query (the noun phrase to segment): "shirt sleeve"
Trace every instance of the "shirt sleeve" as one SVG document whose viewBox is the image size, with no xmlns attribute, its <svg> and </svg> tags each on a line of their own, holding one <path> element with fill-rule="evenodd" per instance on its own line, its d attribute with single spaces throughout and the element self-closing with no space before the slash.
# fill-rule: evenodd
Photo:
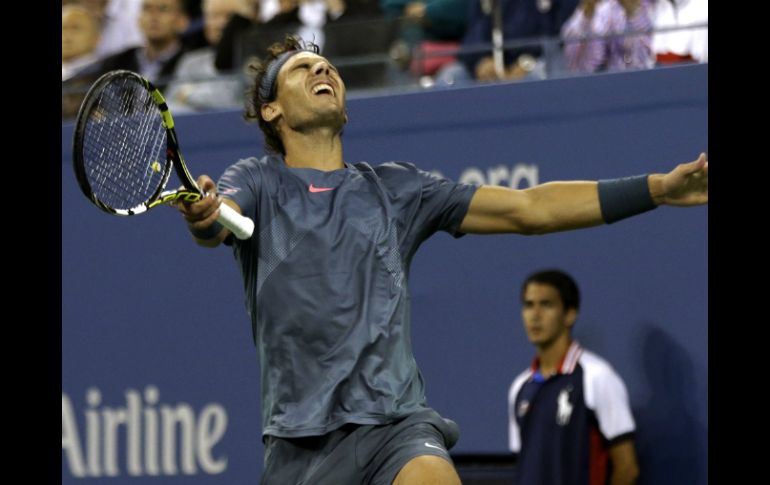
<svg viewBox="0 0 770 485">
<path fill-rule="evenodd" d="M 446 178 L 416 168 L 421 184 L 420 209 L 417 215 L 419 225 L 431 233 L 440 230 L 446 231 L 455 237 L 460 237 L 465 234 L 459 232 L 459 228 L 468 210 L 472 198 L 478 187 L 473 185 L 454 182 Z"/>
<path fill-rule="evenodd" d="M 525 371 L 516 378 L 509 389 L 508 400 L 509 440 L 509 450 L 516 455 L 520 453 L 522 441 L 516 414 L 517 412 L 517 407 L 516 403 L 518 394 L 531 373 Z"/>
<path fill-rule="evenodd" d="M 610 366 L 606 366 L 603 371 L 595 374 L 592 379 L 590 396 L 586 396 L 588 401 L 593 401 L 593 405 L 589 404 L 595 411 L 599 429 L 603 437 L 609 442 L 635 431 L 635 424 L 631 410 L 626 386 L 618 374 Z"/>
<path fill-rule="evenodd" d="M 235 202 L 241 209 L 242 214 L 252 218 L 256 223 L 258 194 L 259 184 L 258 168 L 254 159 L 246 159 L 238 162 L 227 169 L 220 178 L 217 185 L 218 194 Z"/>
</svg>

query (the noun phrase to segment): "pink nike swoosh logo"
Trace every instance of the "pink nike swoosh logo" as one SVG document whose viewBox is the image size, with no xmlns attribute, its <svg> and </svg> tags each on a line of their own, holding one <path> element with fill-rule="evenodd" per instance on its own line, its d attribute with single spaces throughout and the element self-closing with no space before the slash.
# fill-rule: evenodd
<svg viewBox="0 0 770 485">
<path fill-rule="evenodd" d="M 314 193 L 329 191 L 333 190 L 334 188 L 315 187 L 312 183 L 311 183 L 309 187 L 309 192 Z"/>
</svg>

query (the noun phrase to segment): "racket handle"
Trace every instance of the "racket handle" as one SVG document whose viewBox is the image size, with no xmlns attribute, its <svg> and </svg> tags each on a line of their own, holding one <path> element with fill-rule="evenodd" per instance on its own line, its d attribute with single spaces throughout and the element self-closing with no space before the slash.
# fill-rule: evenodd
<svg viewBox="0 0 770 485">
<path fill-rule="evenodd" d="M 219 208 L 221 212 L 217 220 L 226 227 L 239 239 L 244 240 L 250 238 L 254 229 L 254 223 L 251 219 L 240 214 L 230 206 L 222 202 Z"/>
</svg>

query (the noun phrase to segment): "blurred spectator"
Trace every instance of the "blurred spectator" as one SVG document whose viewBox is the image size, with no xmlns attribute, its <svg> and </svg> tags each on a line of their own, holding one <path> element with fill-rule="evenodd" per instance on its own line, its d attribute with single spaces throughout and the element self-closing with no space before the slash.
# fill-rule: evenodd
<svg viewBox="0 0 770 485">
<path fill-rule="evenodd" d="M 141 8 L 141 0 L 77 0 L 75 1 L 88 9 L 95 15 L 99 22 L 101 34 L 99 44 L 96 50 L 96 55 L 103 58 L 130 48 L 142 45 L 143 37 L 138 24 L 138 19 Z"/>
<path fill-rule="evenodd" d="M 142 0 L 142 8 L 139 18 L 140 28 L 146 39 L 144 46 L 129 49 L 105 59 L 102 66 L 103 70 L 125 69 L 137 72 L 156 84 L 159 88 L 163 89 L 174 71 L 175 67 L 183 52 L 181 41 L 181 35 L 186 31 L 189 21 L 184 8 L 183 0 Z"/>
<path fill-rule="evenodd" d="M 654 66 L 654 57 L 652 51 L 652 5 L 649 0 L 582 0 L 579 6 L 562 28 L 562 36 L 565 40 L 564 52 L 569 71 L 589 73 L 603 71 L 613 71 L 650 68 Z"/>
<path fill-rule="evenodd" d="M 296 34 L 306 40 L 311 41 L 323 48 L 324 35 L 323 28 L 327 20 L 327 0 L 260 0 L 250 0 L 259 3 L 259 13 L 256 21 L 239 14 L 233 16 L 224 29 L 222 39 L 216 50 L 215 66 L 220 71 L 226 72 L 239 68 L 237 64 L 254 55 L 262 55 L 268 45 L 261 46 L 249 52 L 241 52 L 241 41 L 245 34 L 256 32 L 265 32 L 266 36 L 275 39 L 270 43 L 282 41 L 285 34 Z"/>
<path fill-rule="evenodd" d="M 556 70 L 559 62 L 557 50 L 546 44 L 546 49 L 553 52 L 553 57 L 537 41 L 536 45 L 524 46 L 504 50 L 504 68 L 501 76 L 497 71 L 490 50 L 459 55 L 460 62 L 446 66 L 437 75 L 436 83 L 441 85 L 464 84 L 474 79 L 480 81 L 537 79 L 545 78 L 550 70 Z M 537 37 L 552 38 L 559 35 L 562 26 L 575 10 L 579 0 L 500 0 L 502 4 L 502 33 L 505 42 Z M 483 45 L 490 46 L 492 39 L 492 1 L 472 0 L 468 15 L 467 29 L 461 43 L 462 48 L 478 48 Z"/>
<path fill-rule="evenodd" d="M 427 39 L 436 40 L 460 40 L 465 32 L 468 8 L 471 0 L 426 0 L 422 1 L 406 0 L 380 0 L 382 9 L 387 15 L 395 17 L 403 17 L 407 23 L 417 27 L 417 40 Z"/>
<path fill-rule="evenodd" d="M 203 30 L 209 46 L 184 54 L 178 64 L 174 75 L 174 79 L 167 89 L 166 97 L 174 112 L 232 107 L 241 106 L 243 97 L 241 79 L 236 76 L 221 77 L 217 71 L 214 62 L 216 53 L 215 48 L 221 40 L 225 26 L 232 16 L 237 13 L 252 19 L 256 17 L 256 9 L 253 3 L 240 0 L 203 0 Z"/>
<path fill-rule="evenodd" d="M 76 115 L 85 93 L 92 83 L 100 73 L 100 63 L 95 53 L 96 46 L 99 40 L 99 24 L 94 14 L 80 5 L 69 4 L 62 7 L 62 119 L 69 119 Z"/>
<path fill-rule="evenodd" d="M 652 45 L 658 64 L 668 64 L 680 62 L 708 62 L 708 30 L 707 25 L 699 28 L 686 29 L 667 32 L 654 32 Z M 708 0 L 657 0 L 655 6 L 653 17 L 654 30 L 708 24 Z"/>
<path fill-rule="evenodd" d="M 62 82 L 72 78 L 82 72 L 94 71 L 98 68 L 98 58 L 95 52 L 99 39 L 99 24 L 95 16 L 87 9 L 81 6 L 71 4 L 62 7 Z"/>
<path fill-rule="evenodd" d="M 386 15 L 392 18 L 401 18 L 400 45 L 396 51 L 402 55 L 397 60 L 403 67 L 410 65 L 410 70 L 413 76 L 428 75 L 432 74 L 442 66 L 457 61 L 451 53 L 457 49 L 466 29 L 467 15 L 471 0 L 380 0 L 382 8 Z M 444 53 L 436 57 L 435 52 Z"/>
</svg>

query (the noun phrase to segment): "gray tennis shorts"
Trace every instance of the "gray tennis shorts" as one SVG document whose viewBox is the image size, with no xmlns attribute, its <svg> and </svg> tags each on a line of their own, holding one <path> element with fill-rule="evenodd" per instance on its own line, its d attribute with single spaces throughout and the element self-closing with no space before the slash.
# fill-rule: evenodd
<svg viewBox="0 0 770 485">
<path fill-rule="evenodd" d="M 452 463 L 448 451 L 456 442 L 459 436 L 459 428 L 453 421 L 443 418 L 432 409 L 426 409 L 388 425 L 367 425 L 347 424 L 336 430 L 321 436 L 289 438 L 266 437 L 263 473 L 260 484 L 266 485 L 391 485 L 401 468 L 413 458 L 424 455 L 439 456 Z"/>
</svg>

